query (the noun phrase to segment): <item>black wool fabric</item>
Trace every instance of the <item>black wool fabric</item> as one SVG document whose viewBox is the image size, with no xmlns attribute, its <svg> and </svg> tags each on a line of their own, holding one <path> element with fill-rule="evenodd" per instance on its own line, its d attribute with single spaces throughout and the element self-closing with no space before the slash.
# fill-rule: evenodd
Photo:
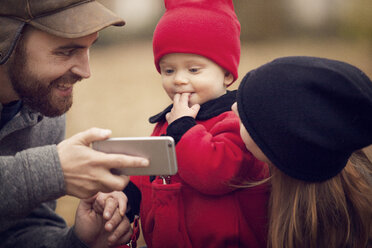
<svg viewBox="0 0 372 248">
<path fill-rule="evenodd" d="M 254 141 L 276 167 L 293 178 L 311 182 L 317 182 L 326 180 L 335 176 L 344 168 L 351 153 L 372 143 L 372 82 L 361 70 L 347 63 L 323 58 L 309 57 L 283 57 L 275 60 L 247 73 L 239 87 L 237 95 L 238 110 L 242 122 Z"/>
</svg>

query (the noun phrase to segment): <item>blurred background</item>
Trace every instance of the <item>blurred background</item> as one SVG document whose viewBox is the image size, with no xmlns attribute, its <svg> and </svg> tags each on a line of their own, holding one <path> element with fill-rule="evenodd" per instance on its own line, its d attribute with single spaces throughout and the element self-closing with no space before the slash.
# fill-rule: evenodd
<svg viewBox="0 0 372 248">
<path fill-rule="evenodd" d="M 153 62 L 152 47 L 152 34 L 158 20 L 164 12 L 164 0 L 100 0 L 102 4 L 114 11 L 126 21 L 124 28 L 110 27 L 100 32 L 100 38 L 91 50 L 91 78 L 75 85 L 73 106 L 67 115 L 67 137 L 91 127 L 109 128 L 113 131 L 112 137 L 129 136 L 149 136 L 153 127 L 148 122 L 148 118 L 164 109 L 170 102 L 161 85 L 160 76 L 155 69 Z M 233 0 L 235 9 L 241 24 L 241 34 L 242 50 L 239 71 L 239 78 L 229 89 L 236 89 L 245 73 L 280 56 L 300 55 L 317 56 L 341 60 L 352 64 L 363 70 L 368 76 L 372 78 L 372 1 L 364 0 Z M 75 212 L 78 202 L 75 198 L 66 196 L 58 200 L 57 212 L 63 216 L 69 225 L 73 225 Z"/>
</svg>

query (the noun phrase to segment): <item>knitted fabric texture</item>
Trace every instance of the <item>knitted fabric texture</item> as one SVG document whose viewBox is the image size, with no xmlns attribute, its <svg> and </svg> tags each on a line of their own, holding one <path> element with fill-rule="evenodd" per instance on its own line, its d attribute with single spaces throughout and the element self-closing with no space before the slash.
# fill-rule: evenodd
<svg viewBox="0 0 372 248">
<path fill-rule="evenodd" d="M 201 55 L 210 59 L 232 74 L 235 82 L 238 76 L 238 67 L 240 59 L 240 24 L 234 11 L 232 0 L 165 0 L 165 6 L 166 10 L 157 25 L 153 37 L 153 49 L 155 65 L 160 73 L 159 61 L 165 55 L 171 53 L 189 53 Z"/>
<path fill-rule="evenodd" d="M 356 67 L 343 62 L 321 58 L 309 57 L 286 57 L 277 59 L 250 72 L 245 76 L 240 85 L 237 96 L 238 111 L 242 122 L 252 138 L 258 146 L 276 167 L 291 177 L 310 182 L 324 181 L 335 176 L 344 168 L 351 153 L 372 143 L 372 84 L 369 78 Z"/>
</svg>

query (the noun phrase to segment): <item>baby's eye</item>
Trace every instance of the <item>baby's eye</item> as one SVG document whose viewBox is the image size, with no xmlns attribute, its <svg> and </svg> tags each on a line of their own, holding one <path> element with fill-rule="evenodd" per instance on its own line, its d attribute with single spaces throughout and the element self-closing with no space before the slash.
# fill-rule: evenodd
<svg viewBox="0 0 372 248">
<path fill-rule="evenodd" d="M 167 68 L 162 70 L 164 71 L 163 72 L 168 75 L 169 74 L 173 73 L 175 71 L 173 69 Z"/>
<path fill-rule="evenodd" d="M 190 72 L 195 73 L 199 71 L 200 69 L 196 67 L 193 67 L 189 69 Z"/>
</svg>

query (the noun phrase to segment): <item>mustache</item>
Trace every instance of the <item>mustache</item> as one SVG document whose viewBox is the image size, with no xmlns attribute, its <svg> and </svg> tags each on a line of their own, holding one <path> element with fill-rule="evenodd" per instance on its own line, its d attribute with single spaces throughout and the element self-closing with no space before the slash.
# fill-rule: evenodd
<svg viewBox="0 0 372 248">
<path fill-rule="evenodd" d="M 69 72 L 54 80 L 50 83 L 50 87 L 56 86 L 57 85 L 61 83 L 71 84 L 75 84 L 77 82 L 81 81 L 83 79 L 82 77 L 77 75 L 70 72 Z"/>
</svg>

